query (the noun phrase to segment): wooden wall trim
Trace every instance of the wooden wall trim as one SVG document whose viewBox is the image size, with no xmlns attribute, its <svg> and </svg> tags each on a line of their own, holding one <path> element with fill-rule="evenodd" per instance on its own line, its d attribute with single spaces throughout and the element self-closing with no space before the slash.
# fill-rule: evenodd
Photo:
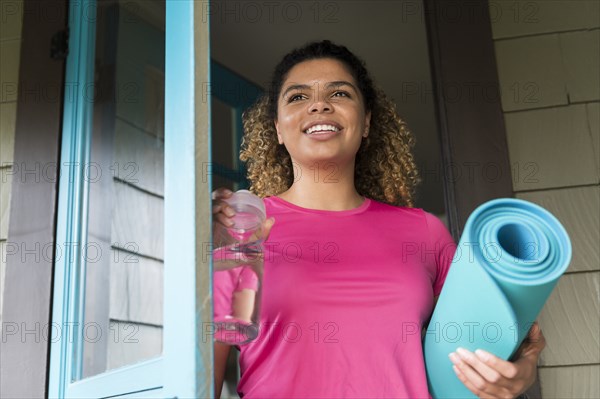
<svg viewBox="0 0 600 399">
<path fill-rule="evenodd" d="M 478 205 L 490 199 L 502 197 L 513 197 L 511 174 L 503 115 L 501 105 L 494 46 L 487 2 L 475 2 L 467 0 L 459 0 L 451 2 L 440 2 L 433 0 L 424 0 L 434 90 L 445 174 L 445 195 L 449 219 L 455 239 L 459 238 L 467 218 Z"/>
<path fill-rule="evenodd" d="M 504 120 L 501 104 L 500 91 L 488 1 L 476 2 L 468 0 L 458 0 L 450 2 L 423 0 L 425 21 L 427 30 L 438 127 L 442 149 L 445 202 L 451 232 L 455 240 L 459 240 L 468 217 L 478 205 L 495 198 L 514 196 Z M 532 398 L 542 398 L 538 378 L 527 394 Z"/>
<path fill-rule="evenodd" d="M 22 8 L 23 18 L 14 155 L 12 194 L 6 256 L 6 271 L 3 308 L 3 338 L 0 344 L 0 397 L 23 398 L 45 397 L 47 387 L 49 347 L 47 335 L 51 320 L 51 308 L 57 190 L 57 174 L 62 115 L 62 99 L 65 60 L 51 58 L 51 38 L 57 32 L 66 28 L 67 20 L 67 4 L 65 0 L 50 0 L 42 2 L 34 0 L 24 0 Z"/>
</svg>

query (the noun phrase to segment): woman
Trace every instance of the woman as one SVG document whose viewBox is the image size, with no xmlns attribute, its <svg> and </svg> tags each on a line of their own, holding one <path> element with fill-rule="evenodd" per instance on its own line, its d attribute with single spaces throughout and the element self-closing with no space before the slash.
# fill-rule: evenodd
<svg viewBox="0 0 600 399">
<path fill-rule="evenodd" d="M 413 197 L 419 178 L 411 151 L 415 141 L 383 92 L 375 89 L 362 61 L 344 47 L 326 41 L 311 43 L 286 55 L 276 68 L 269 93 L 245 114 L 242 160 L 247 162 L 251 191 L 264 198 L 268 218 L 261 231 L 265 250 L 262 258 L 245 260 L 265 265 L 259 339 L 240 348 L 241 379 L 237 390 L 244 398 L 285 397 L 378 397 L 429 398 L 419 332 L 426 326 L 446 276 L 456 246 L 444 225 L 433 215 L 413 206 Z M 490 354 L 461 350 L 450 355 L 457 377 L 479 397 L 517 397 L 533 383 L 538 356 L 545 344 L 539 328 L 534 328 L 513 362 L 504 361 Z M 222 200 L 232 194 L 223 188 L 214 192 L 215 229 L 230 226 L 233 210 Z M 215 344 L 216 389 L 220 393 L 229 346 Z"/>
</svg>

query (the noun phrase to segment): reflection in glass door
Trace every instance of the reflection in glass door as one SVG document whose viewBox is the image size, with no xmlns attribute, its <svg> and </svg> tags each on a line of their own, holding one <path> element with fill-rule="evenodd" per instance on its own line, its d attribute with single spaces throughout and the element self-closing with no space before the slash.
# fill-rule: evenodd
<svg viewBox="0 0 600 399">
<path fill-rule="evenodd" d="M 112 369 L 159 356 L 162 351 L 164 228 L 163 214 L 164 188 L 164 2 L 151 1 L 131 2 L 97 1 L 93 115 L 91 140 L 87 236 L 88 253 L 85 259 L 85 288 L 82 299 L 83 341 L 77 345 L 73 364 L 82 363 L 74 369 L 73 379 L 85 378 Z M 89 250 L 96 250 L 99 256 L 94 256 Z"/>
</svg>

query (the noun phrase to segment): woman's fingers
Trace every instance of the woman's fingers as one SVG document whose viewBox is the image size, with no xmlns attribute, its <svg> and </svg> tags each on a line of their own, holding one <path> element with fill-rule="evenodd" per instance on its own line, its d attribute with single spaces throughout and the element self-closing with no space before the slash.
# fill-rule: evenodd
<svg viewBox="0 0 600 399">
<path fill-rule="evenodd" d="M 518 360 L 524 358 L 533 356 L 537 359 L 540 353 L 542 352 L 546 345 L 546 341 L 539 326 L 537 322 L 534 322 L 527 335 L 515 353 L 514 360 Z"/>
<path fill-rule="evenodd" d="M 229 198 L 233 193 L 232 191 L 226 188 L 221 188 L 215 189 L 212 193 L 212 200 L 219 200 L 225 198 Z"/>
<path fill-rule="evenodd" d="M 213 197 L 212 211 L 213 215 L 213 223 L 219 223 L 226 227 L 231 227 L 234 223 L 232 218 L 235 214 L 234 209 L 222 198 L 227 198 L 232 195 L 232 191 L 222 188 L 221 188 L 214 191 L 212 195 Z"/>
<path fill-rule="evenodd" d="M 234 216 L 235 212 L 233 208 L 226 202 L 222 200 L 215 200 L 213 203 L 212 210 L 213 214 L 216 213 L 221 212 L 225 214 L 230 217 Z"/>
<path fill-rule="evenodd" d="M 233 193 L 229 190 L 224 188 L 220 188 L 212 192 L 213 201 L 212 206 L 213 222 L 212 226 L 213 230 L 213 242 L 216 247 L 224 246 L 229 244 L 233 241 L 233 237 L 227 233 L 227 228 L 233 226 L 234 222 L 232 218 L 235 214 L 233 208 L 222 198 L 229 198 Z"/>
<path fill-rule="evenodd" d="M 469 389 L 479 397 L 492 396 L 490 397 L 502 396 L 502 391 L 510 386 L 499 372 L 491 368 L 484 363 L 473 353 L 459 347 L 457 351 L 449 355 L 450 359 L 454 364 L 453 368 L 458 377 L 463 383 Z"/>
<path fill-rule="evenodd" d="M 535 349 L 541 352 L 546 346 L 546 341 L 544 336 L 538 323 L 534 322 L 530 330 L 526 339 Z"/>
<path fill-rule="evenodd" d="M 458 348 L 456 352 L 462 361 L 466 363 L 480 375 L 488 382 L 495 384 L 506 385 L 506 381 L 504 380 L 503 376 L 499 371 L 485 363 L 482 358 L 481 358 L 474 353 L 462 348 Z"/>
<path fill-rule="evenodd" d="M 535 366 L 536 362 L 528 360 L 520 360 L 514 363 L 509 361 L 504 360 L 488 352 L 478 349 L 474 353 L 459 347 L 456 352 L 450 354 L 449 357 L 454 364 L 453 368 L 457 376 L 464 384 L 469 389 L 479 397 L 486 397 L 513 398 L 530 386 L 535 378 Z"/>
<path fill-rule="evenodd" d="M 235 213 L 232 207 L 225 201 L 223 199 L 229 198 L 233 194 L 231 190 L 224 188 L 220 188 L 212 192 L 212 201 L 213 199 L 212 208 L 212 213 L 215 214 L 221 212 L 228 216 L 228 217 L 232 217 Z"/>
<path fill-rule="evenodd" d="M 218 222 L 227 227 L 231 227 L 234 223 L 231 217 L 223 213 L 217 213 L 212 217 L 214 217 L 214 221 Z"/>
<path fill-rule="evenodd" d="M 490 353 L 480 349 L 475 351 L 475 357 L 479 359 L 481 363 L 486 365 L 486 366 L 495 370 L 502 375 L 505 379 L 514 379 L 518 374 L 518 369 L 515 364 L 509 361 L 504 360 Z"/>
</svg>

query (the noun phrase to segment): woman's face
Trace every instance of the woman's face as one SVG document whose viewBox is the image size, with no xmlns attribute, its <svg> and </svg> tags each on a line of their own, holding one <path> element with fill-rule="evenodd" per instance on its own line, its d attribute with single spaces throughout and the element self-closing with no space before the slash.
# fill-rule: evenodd
<svg viewBox="0 0 600 399">
<path fill-rule="evenodd" d="M 304 61 L 294 66 L 289 72 L 279 95 L 277 117 L 275 122 L 279 143 L 284 144 L 292 159 L 299 164 L 310 165 L 315 162 L 335 162 L 339 168 L 354 159 L 363 138 L 367 136 L 370 120 L 370 113 L 365 112 L 364 100 L 352 75 L 342 62 L 326 58 Z"/>
</svg>

